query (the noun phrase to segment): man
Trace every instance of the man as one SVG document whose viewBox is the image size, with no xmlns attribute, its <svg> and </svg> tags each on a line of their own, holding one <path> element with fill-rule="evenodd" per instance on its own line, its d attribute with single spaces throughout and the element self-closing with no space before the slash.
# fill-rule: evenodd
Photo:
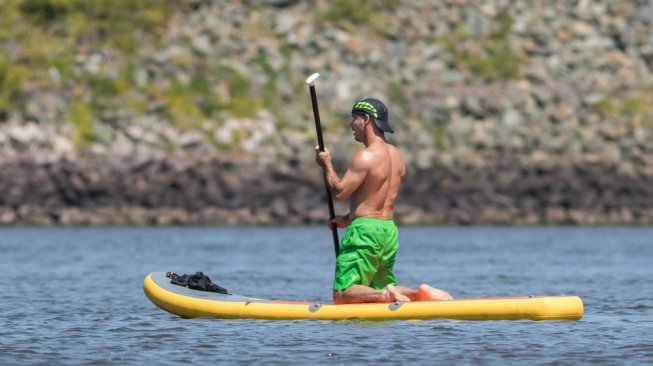
<svg viewBox="0 0 653 366">
<path fill-rule="evenodd" d="M 337 304 L 347 303 L 411 301 L 430 300 L 452 300 L 448 293 L 425 284 L 420 285 L 417 290 L 398 285 L 393 271 L 398 245 L 398 230 L 393 220 L 393 210 L 401 182 L 405 176 L 405 166 L 398 149 L 386 141 L 384 133 L 393 131 L 388 121 L 388 112 L 386 107 L 380 100 L 369 98 L 358 102 L 353 107 L 350 125 L 356 141 L 364 144 L 365 148 L 356 152 L 350 167 L 341 179 L 334 170 L 329 151 L 320 152 L 316 147 L 316 162 L 324 168 L 329 189 L 337 200 L 350 199 L 350 210 L 348 214 L 328 221 L 329 227 L 335 224 L 340 228 L 347 228 L 336 263 L 336 272 L 334 284 L 333 301 Z"/>
</svg>

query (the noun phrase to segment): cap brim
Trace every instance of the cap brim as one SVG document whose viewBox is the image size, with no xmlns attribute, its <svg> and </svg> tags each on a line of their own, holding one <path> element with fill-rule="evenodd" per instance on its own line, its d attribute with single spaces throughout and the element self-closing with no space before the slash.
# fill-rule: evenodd
<svg viewBox="0 0 653 366">
<path fill-rule="evenodd" d="M 379 128 L 385 132 L 394 133 L 394 131 L 388 122 L 389 121 L 385 121 L 378 119 L 374 119 L 374 121 Z"/>
</svg>

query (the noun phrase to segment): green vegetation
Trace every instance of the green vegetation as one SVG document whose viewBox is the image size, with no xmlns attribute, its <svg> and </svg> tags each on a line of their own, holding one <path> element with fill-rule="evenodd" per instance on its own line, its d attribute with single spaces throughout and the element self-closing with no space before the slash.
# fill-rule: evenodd
<svg viewBox="0 0 653 366">
<path fill-rule="evenodd" d="M 403 0 L 373 0 L 369 1 L 361 0 L 335 0 L 330 2 L 329 8 L 317 17 L 318 21 L 327 21 L 337 23 L 346 28 L 354 30 L 358 27 L 368 27 L 377 33 L 382 35 L 387 36 L 388 23 L 391 18 L 387 14 L 396 10 L 401 4 Z"/>
<path fill-rule="evenodd" d="M 643 124 L 649 127 L 653 128 L 653 91 L 648 91 L 644 90 L 639 92 L 624 96 L 617 97 L 609 99 L 603 99 L 594 106 L 595 110 L 605 117 L 637 119 Z"/>
<path fill-rule="evenodd" d="M 76 143 L 83 147 L 98 140 L 98 123 L 113 123 L 118 106 L 127 105 L 141 113 L 145 111 L 142 101 L 130 94 L 134 89 L 131 64 L 126 61 L 136 54 L 139 42 L 150 42 L 158 37 L 157 30 L 163 28 L 171 14 L 172 3 L 164 0 L 92 0 L 7 0 L 0 3 L 0 20 L 4 26 L 0 29 L 0 44 L 3 48 L 0 58 L 0 116 L 21 107 L 24 94 L 42 89 L 58 90 L 71 97 L 68 112 L 69 121 L 77 130 Z M 101 68 L 92 71 L 79 66 L 79 56 L 87 57 L 91 55 L 109 55 L 116 58 L 111 63 L 117 68 L 118 76 Z"/>
<path fill-rule="evenodd" d="M 170 87 L 159 92 L 156 92 L 156 98 L 162 102 L 166 107 L 165 112 L 171 120 L 176 122 L 177 127 L 183 130 L 188 130 L 196 128 L 202 121 L 203 113 L 195 99 L 196 94 L 192 87 L 192 84 L 186 85 L 174 81 Z"/>
<path fill-rule="evenodd" d="M 80 145 L 94 141 L 93 124 L 99 122 L 111 122 L 117 105 L 135 106 L 139 113 L 145 112 L 142 103 L 135 103 L 131 92 L 135 87 L 130 63 L 125 61 L 135 56 L 141 43 L 155 42 L 159 36 L 157 31 L 164 28 L 175 3 L 164 0 L 6 0 L 0 3 L 0 20 L 4 26 L 0 28 L 0 44 L 3 48 L 0 58 L 0 116 L 19 106 L 22 102 L 21 97 L 28 91 L 34 91 L 40 88 L 61 90 L 65 94 L 76 96 L 69 106 L 70 122 L 78 128 Z M 111 64 L 118 69 L 118 76 L 103 69 L 91 71 L 79 66 L 79 56 L 88 56 L 93 54 L 113 57 Z"/>
<path fill-rule="evenodd" d="M 512 48 L 509 41 L 510 30 L 513 22 L 509 15 L 503 14 L 497 18 L 497 29 L 487 35 L 471 35 L 462 25 L 443 40 L 444 46 L 453 56 L 456 62 L 467 68 L 474 76 L 482 79 L 487 82 L 514 79 L 520 77 L 520 68 L 525 62 L 525 58 Z"/>
<path fill-rule="evenodd" d="M 224 65 L 219 65 L 210 72 L 216 79 L 226 83 L 231 97 L 229 101 L 220 101 L 219 106 L 227 110 L 236 117 L 253 117 L 257 109 L 261 107 L 260 101 L 254 100 L 251 94 L 251 81 L 245 76 L 240 73 L 235 69 Z"/>
<path fill-rule="evenodd" d="M 433 122 L 431 123 L 424 123 L 425 130 L 432 136 L 433 140 L 433 146 L 436 150 L 441 152 L 447 150 L 447 134 L 446 130 L 443 125 L 437 122 Z"/>
<path fill-rule="evenodd" d="M 4 114 L 8 112 L 12 105 L 19 97 L 23 83 L 29 77 L 29 71 L 25 66 L 13 64 L 5 55 L 0 54 L 0 114 Z"/>
<path fill-rule="evenodd" d="M 222 65 L 216 60 L 206 60 L 196 55 L 180 53 L 167 60 L 166 68 L 155 67 L 155 76 L 139 75 L 148 69 L 150 50 L 160 44 L 168 21 L 175 10 L 182 11 L 186 7 L 181 0 L 5 0 L 0 3 L 0 48 L 0 120 L 23 102 L 22 96 L 39 88 L 59 90 L 70 98 L 68 114 L 71 123 L 77 128 L 79 145 L 87 145 L 99 139 L 97 133 L 104 124 L 115 124 L 121 122 L 116 113 L 121 110 L 138 117 L 156 110 L 168 117 L 179 129 L 193 129 L 223 111 L 237 117 L 252 117 L 261 106 L 275 103 L 274 72 L 262 52 L 254 62 L 268 77 L 268 82 L 259 88 L 235 69 Z M 220 97 L 216 96 L 217 88 L 223 91 Z"/>
<path fill-rule="evenodd" d="M 92 0 L 23 0 L 17 5 L 20 12 L 30 23 L 45 28 L 52 27 L 54 32 L 75 38 L 94 42 L 103 41 L 116 48 L 123 50 L 132 50 L 135 45 L 134 33 L 139 31 L 149 33 L 164 25 L 170 15 L 170 2 L 162 0 Z"/>
<path fill-rule="evenodd" d="M 87 146 L 96 141 L 97 137 L 93 124 L 93 111 L 90 104 L 86 103 L 80 99 L 76 99 L 72 104 L 69 110 L 70 114 L 69 119 L 72 124 L 76 127 L 77 131 L 76 142 L 78 146 Z"/>
</svg>

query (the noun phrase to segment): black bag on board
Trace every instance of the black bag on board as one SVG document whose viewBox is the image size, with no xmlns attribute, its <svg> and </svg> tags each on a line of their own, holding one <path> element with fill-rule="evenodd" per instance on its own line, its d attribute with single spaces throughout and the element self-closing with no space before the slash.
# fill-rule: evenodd
<svg viewBox="0 0 653 366">
<path fill-rule="evenodd" d="M 192 275 L 178 275 L 173 272 L 169 272 L 165 275 L 171 279 L 171 284 L 173 284 L 189 288 L 194 290 L 212 292 L 223 294 L 229 294 L 228 290 L 212 282 L 210 278 L 201 272 L 197 272 L 196 274 Z"/>
</svg>

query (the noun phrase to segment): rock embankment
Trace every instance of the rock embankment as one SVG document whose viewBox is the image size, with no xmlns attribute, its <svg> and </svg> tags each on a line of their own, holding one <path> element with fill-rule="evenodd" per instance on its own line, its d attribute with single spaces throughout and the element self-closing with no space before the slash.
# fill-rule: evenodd
<svg viewBox="0 0 653 366">
<path fill-rule="evenodd" d="M 13 23 L 14 38 L 0 32 L 0 224 L 296 224 L 321 222 L 326 213 L 320 174 L 312 162 L 312 116 L 304 80 L 312 72 L 321 71 L 318 91 L 326 141 L 342 169 L 356 147 L 345 124 L 354 99 L 371 96 L 386 100 L 397 133 L 389 138 L 401 148 L 410 170 L 396 210 L 400 223 L 412 224 L 653 224 L 653 8 L 648 2 L 580 1 L 424 1 L 268 1 L 264 3 L 195 0 L 175 3 L 163 2 L 155 9 L 134 8 L 133 14 L 150 14 L 147 27 L 136 22 L 109 33 L 112 18 L 105 13 L 98 26 L 79 36 L 65 26 L 73 18 L 79 28 L 86 10 L 51 3 L 48 12 L 39 12 L 39 2 L 4 3 L 0 20 Z M 165 18 L 152 16 L 165 6 Z"/>
<path fill-rule="evenodd" d="M 324 223 L 327 213 L 320 170 L 309 160 L 292 164 L 262 165 L 250 160 L 195 155 L 123 161 L 90 158 L 75 162 L 61 161 L 54 163 L 29 161 L 5 163 L 0 173 L 0 190 L 4 193 L 0 202 L 0 224 L 72 225 L 203 225 L 274 224 L 291 225 Z M 616 176 L 614 169 L 598 165 L 565 170 L 524 165 L 517 161 L 506 161 L 493 167 L 455 169 L 439 166 L 427 169 L 414 169 L 409 172 L 396 209 L 398 223 L 404 224 L 513 224 L 528 225 L 551 224 L 628 224 L 653 225 L 653 180 L 649 178 Z M 346 213 L 347 207 L 337 202 L 338 213 Z M 307 148 L 307 158 L 312 152 Z"/>
</svg>

